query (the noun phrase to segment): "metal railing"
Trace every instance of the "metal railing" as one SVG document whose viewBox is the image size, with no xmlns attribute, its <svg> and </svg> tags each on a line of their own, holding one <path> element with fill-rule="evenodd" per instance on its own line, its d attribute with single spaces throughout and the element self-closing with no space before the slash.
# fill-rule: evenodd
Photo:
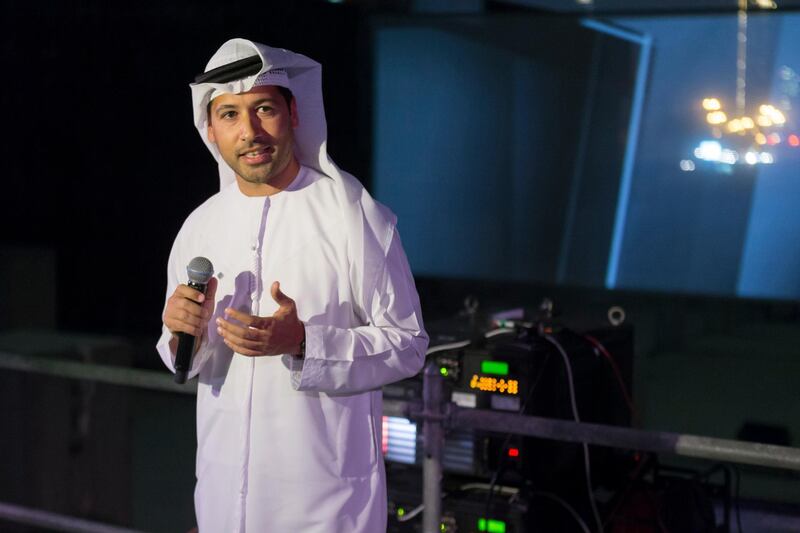
<svg viewBox="0 0 800 533">
<path fill-rule="evenodd" d="M 670 454 L 710 460 L 731 462 L 800 471 L 800 449 L 790 447 L 656 431 L 639 430 L 615 426 L 575 422 L 494 411 L 466 408 L 443 402 L 444 380 L 434 361 L 428 361 L 424 371 L 422 411 L 408 410 L 408 417 L 423 420 L 423 438 L 425 454 L 423 465 L 423 533 L 439 533 L 441 528 L 442 460 L 445 427 L 451 428 L 474 429 L 572 442 Z"/>
<path fill-rule="evenodd" d="M 441 502 L 442 460 L 446 428 L 460 428 L 529 436 L 554 440 L 661 453 L 704 459 L 800 471 L 800 449 L 789 447 L 675 433 L 634 429 L 478 409 L 462 408 L 444 400 L 444 379 L 434 361 L 429 361 L 424 370 L 423 403 L 384 399 L 384 415 L 399 416 L 423 421 L 423 533 L 436 533 L 440 531 L 442 508 Z M 0 368 L 129 387 L 185 394 L 196 394 L 196 382 L 180 385 L 173 383 L 171 375 L 165 372 L 77 362 L 67 360 L 0 352 Z M 62 531 L 92 531 L 112 533 L 131 532 L 128 530 L 41 511 L 0 503 L 0 517 Z"/>
<path fill-rule="evenodd" d="M 0 517 L 6 520 L 24 525 L 44 528 L 57 531 L 72 533 L 143 533 L 139 531 L 106 524 L 68 516 L 37 509 L 33 509 L 17 505 L 0 502 Z"/>
<path fill-rule="evenodd" d="M 196 394 L 197 388 L 196 380 L 183 385 L 174 383 L 172 375 L 164 371 L 145 370 L 109 365 L 90 363 L 47 357 L 0 352 L 0 369 L 6 369 L 32 373 L 36 373 L 72 379 L 85 380 L 121 386 L 187 394 Z"/>
</svg>

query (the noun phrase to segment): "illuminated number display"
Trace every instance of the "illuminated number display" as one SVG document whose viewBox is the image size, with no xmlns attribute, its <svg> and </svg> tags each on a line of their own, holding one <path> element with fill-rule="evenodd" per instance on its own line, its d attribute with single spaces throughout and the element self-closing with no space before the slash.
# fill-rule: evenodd
<svg viewBox="0 0 800 533">
<path fill-rule="evenodd" d="M 470 388 L 486 392 L 492 392 L 513 395 L 517 395 L 519 391 L 519 384 L 518 380 L 513 379 L 497 378 L 489 376 L 481 376 L 475 373 L 470 380 Z"/>
</svg>

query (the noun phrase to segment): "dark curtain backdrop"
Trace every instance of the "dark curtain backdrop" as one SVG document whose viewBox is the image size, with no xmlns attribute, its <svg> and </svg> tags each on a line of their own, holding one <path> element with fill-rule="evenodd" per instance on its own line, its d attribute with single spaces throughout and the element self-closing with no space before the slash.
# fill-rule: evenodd
<svg viewBox="0 0 800 533">
<path fill-rule="evenodd" d="M 368 137 L 361 125 L 368 119 L 369 106 L 362 96 L 367 63 L 366 48 L 359 43 L 364 37 L 355 8 L 317 2 L 143 2 L 86 2 L 55 3 L 5 2 L 0 23 L 0 51 L 3 140 L 0 144 L 5 200 L 0 211 L 0 249 L 42 248 L 55 250 L 57 324 L 64 329 L 103 332 L 158 334 L 164 295 L 166 262 L 173 238 L 187 214 L 219 187 L 214 163 L 193 127 L 189 83 L 223 41 L 238 36 L 301 52 L 321 62 L 329 128 L 329 151 L 340 166 L 368 181 Z M 38 280 L 22 273 L 11 285 L 15 306 L 25 305 L 28 291 Z"/>
</svg>

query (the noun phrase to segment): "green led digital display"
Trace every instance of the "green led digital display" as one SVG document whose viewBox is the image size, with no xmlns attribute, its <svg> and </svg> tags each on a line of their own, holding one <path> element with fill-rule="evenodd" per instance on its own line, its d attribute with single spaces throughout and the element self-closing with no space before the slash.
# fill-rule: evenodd
<svg viewBox="0 0 800 533">
<path fill-rule="evenodd" d="M 506 533 L 506 526 L 505 522 L 498 520 L 491 519 L 487 520 L 481 517 L 478 521 L 478 530 L 482 532 L 493 533 Z"/>
<path fill-rule="evenodd" d="M 488 374 L 506 376 L 509 374 L 509 366 L 507 362 L 497 361 L 485 360 L 481 362 L 481 373 Z"/>
</svg>

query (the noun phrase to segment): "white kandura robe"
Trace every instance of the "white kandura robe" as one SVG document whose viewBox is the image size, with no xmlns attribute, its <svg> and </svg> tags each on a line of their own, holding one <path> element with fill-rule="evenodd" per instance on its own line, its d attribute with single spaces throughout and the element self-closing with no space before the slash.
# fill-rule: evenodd
<svg viewBox="0 0 800 533">
<path fill-rule="evenodd" d="M 200 533 L 267 532 L 318 533 L 378 533 L 386 530 L 385 474 L 381 452 L 382 385 L 417 374 L 423 365 L 428 339 L 423 327 L 417 292 L 390 211 L 373 200 L 351 176 L 335 180 L 304 166 L 288 189 L 270 197 L 246 197 L 234 182 L 209 199 L 189 216 L 177 237 L 169 259 L 167 296 L 187 280 L 186 265 L 196 255 L 211 259 L 219 279 L 214 316 L 189 375 L 199 375 L 197 414 L 197 453 L 195 504 Z M 270 316 L 278 307 L 270 295 L 270 284 L 278 280 L 284 293 L 296 302 L 298 315 L 306 327 L 306 353 L 304 361 L 290 355 L 252 358 L 232 353 L 217 334 L 214 320 L 229 306 L 260 316 Z M 174 370 L 166 327 L 157 347 L 166 365 Z"/>
</svg>

